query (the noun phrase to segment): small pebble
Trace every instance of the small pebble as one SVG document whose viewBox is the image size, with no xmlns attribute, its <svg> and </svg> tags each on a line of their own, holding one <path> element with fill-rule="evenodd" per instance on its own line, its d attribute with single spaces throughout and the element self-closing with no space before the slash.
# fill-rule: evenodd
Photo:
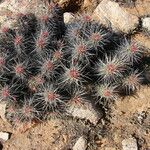
<svg viewBox="0 0 150 150">
<path fill-rule="evenodd" d="M 77 141 L 73 147 L 73 150 L 86 150 L 87 146 L 87 142 L 85 138 L 84 137 L 80 137 Z"/>
<path fill-rule="evenodd" d="M 9 138 L 10 134 L 6 132 L 0 132 L 0 139 L 4 140 L 2 141 L 7 141 Z"/>
<path fill-rule="evenodd" d="M 122 142 L 122 144 L 123 150 L 138 150 L 137 142 L 135 138 L 127 138 L 129 139 L 124 139 Z"/>
</svg>

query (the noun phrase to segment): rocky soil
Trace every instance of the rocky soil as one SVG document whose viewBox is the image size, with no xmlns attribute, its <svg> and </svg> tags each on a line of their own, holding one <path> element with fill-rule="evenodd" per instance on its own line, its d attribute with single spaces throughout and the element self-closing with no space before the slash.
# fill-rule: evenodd
<svg viewBox="0 0 150 150">
<path fill-rule="evenodd" d="M 73 116 L 76 118 L 69 117 L 67 118 L 62 116 L 60 119 L 51 119 L 46 122 L 35 122 L 31 124 L 21 125 L 19 124 L 15 129 L 5 120 L 5 104 L 1 104 L 0 107 L 0 149 L 7 150 L 150 150 L 150 87 L 146 84 L 139 89 L 135 95 L 123 97 L 112 103 L 108 104 L 101 110 L 100 114 L 96 114 L 93 109 L 89 105 L 81 111 L 82 116 Z M 106 26 L 111 26 L 116 32 L 120 32 L 125 34 L 129 34 L 143 46 L 145 55 L 149 56 L 147 61 L 150 61 L 150 0 L 77 0 L 56 0 L 63 9 L 64 11 L 64 19 L 66 23 L 70 22 L 78 13 L 85 12 L 91 13 L 94 19 L 100 22 Z M 1 2 L 0 7 L 0 25 L 15 26 L 15 14 L 19 12 L 34 12 L 37 14 L 44 10 L 43 5 L 44 2 L 39 0 L 6 0 Z M 149 67 L 146 71 L 146 77 L 150 82 L 150 70 Z"/>
</svg>

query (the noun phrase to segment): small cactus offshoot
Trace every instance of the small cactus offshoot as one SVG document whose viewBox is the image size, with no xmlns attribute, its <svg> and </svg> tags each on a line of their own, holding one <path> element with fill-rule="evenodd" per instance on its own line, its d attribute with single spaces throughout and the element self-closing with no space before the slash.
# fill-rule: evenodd
<svg viewBox="0 0 150 150">
<path fill-rule="evenodd" d="M 120 56 L 122 56 L 123 60 L 127 62 L 129 62 L 133 64 L 134 63 L 138 63 L 141 59 L 143 55 L 143 52 L 141 48 L 137 42 L 133 41 L 127 41 L 125 38 L 125 42 L 121 45 L 121 47 L 119 51 Z"/>
<path fill-rule="evenodd" d="M 96 88 L 96 94 L 95 95 L 99 97 L 100 101 L 101 99 L 108 100 L 113 100 L 117 99 L 118 95 L 117 94 L 117 89 L 116 91 L 117 86 L 116 85 L 104 84 L 100 84 L 102 85 L 98 85 Z"/>
<path fill-rule="evenodd" d="M 108 56 L 106 55 L 104 60 L 102 60 L 100 59 L 96 66 L 97 76 L 98 74 L 99 79 L 104 81 L 108 83 L 111 83 L 112 81 L 116 81 L 117 79 L 122 77 L 123 76 L 123 72 L 126 68 L 125 69 L 126 65 L 122 60 L 117 57 L 117 55 L 115 56 Z"/>
<path fill-rule="evenodd" d="M 142 73 L 139 73 L 138 70 L 134 70 L 136 71 L 131 71 L 128 76 L 125 77 L 122 82 L 122 86 L 125 87 L 126 91 L 128 92 L 132 92 L 138 89 L 139 89 L 140 86 L 143 80 Z"/>
</svg>

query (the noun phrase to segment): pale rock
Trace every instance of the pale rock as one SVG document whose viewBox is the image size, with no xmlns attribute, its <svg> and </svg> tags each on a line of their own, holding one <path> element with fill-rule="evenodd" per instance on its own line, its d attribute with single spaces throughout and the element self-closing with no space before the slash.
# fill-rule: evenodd
<svg viewBox="0 0 150 150">
<path fill-rule="evenodd" d="M 86 150 L 87 146 L 87 142 L 85 138 L 84 137 L 80 137 L 77 141 L 73 147 L 73 150 Z"/>
<path fill-rule="evenodd" d="M 9 138 L 9 133 L 5 132 L 0 132 L 0 139 L 4 140 L 2 141 L 7 141 Z"/>
<path fill-rule="evenodd" d="M 64 23 L 66 23 L 66 24 L 71 22 L 72 20 L 73 22 L 74 16 L 70 13 L 66 12 L 65 14 L 64 12 Z"/>
<path fill-rule="evenodd" d="M 3 2 L 0 5 L 0 23 L 3 24 L 7 25 L 7 27 L 11 27 L 15 24 L 16 16 L 19 13 L 33 13 L 37 15 L 37 16 L 43 14 L 49 10 L 46 7 L 46 3 L 45 5 L 44 1 L 38 0 L 22 0 L 24 1 L 18 0 L 7 0 Z"/>
<path fill-rule="evenodd" d="M 35 14 L 39 14 L 43 12 L 47 11 L 46 4 L 43 0 L 43 2 L 39 0 L 23 0 L 25 1 L 17 0 L 8 0 L 4 1 L 4 2 L 0 4 L 1 11 L 4 13 L 5 11 L 5 14 L 8 14 L 8 16 L 12 15 L 12 12 L 16 14 L 21 13 L 32 13 L 34 12 Z"/>
<path fill-rule="evenodd" d="M 90 103 L 85 103 L 84 106 L 79 106 L 73 105 L 69 106 L 69 108 L 67 110 L 68 114 L 69 113 L 74 117 L 75 117 L 88 120 L 95 125 L 96 125 L 100 118 L 101 118 L 102 114 L 98 113 Z"/>
<path fill-rule="evenodd" d="M 142 24 L 143 28 L 147 29 L 150 33 L 150 17 L 147 17 L 143 19 Z"/>
<path fill-rule="evenodd" d="M 129 139 L 124 139 L 122 142 L 122 144 L 123 150 L 138 150 L 137 143 L 136 139 L 134 138 L 127 138 Z"/>
<path fill-rule="evenodd" d="M 5 117 L 6 105 L 8 105 L 4 102 L 0 102 L 0 117 L 5 121 L 7 121 Z"/>
<path fill-rule="evenodd" d="M 110 0 L 103 0 L 97 7 L 94 12 L 93 15 L 93 19 L 94 19 L 107 26 L 111 25 L 114 30 L 117 31 L 121 31 L 125 33 L 128 33 L 133 30 L 138 26 L 139 22 L 139 21 L 138 17 L 133 15 L 129 13 L 123 8 L 119 6 L 119 4 Z"/>
</svg>

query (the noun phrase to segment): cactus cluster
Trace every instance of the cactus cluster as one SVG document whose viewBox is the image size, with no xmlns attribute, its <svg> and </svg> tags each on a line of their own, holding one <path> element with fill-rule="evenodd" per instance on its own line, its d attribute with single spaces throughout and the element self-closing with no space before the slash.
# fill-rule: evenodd
<svg viewBox="0 0 150 150">
<path fill-rule="evenodd" d="M 116 33 L 93 20 L 89 14 L 83 14 L 79 16 L 72 22 L 66 25 L 63 23 L 63 13 L 60 7 L 57 4 L 49 3 L 46 14 L 39 16 L 30 13 L 28 14 L 17 14 L 17 20 L 16 27 L 12 29 L 5 27 L 1 28 L 0 45 L 0 101 L 6 101 L 7 103 L 6 118 L 12 123 L 19 121 L 20 122 L 27 122 L 35 120 L 42 120 L 49 117 L 48 114 L 60 112 L 65 114 L 66 106 L 72 105 L 81 105 L 87 100 L 93 104 L 95 104 L 103 99 L 104 100 L 113 100 L 123 93 L 128 95 L 136 91 L 144 79 L 141 69 L 142 69 L 143 51 L 138 43 Z M 89 101 L 87 97 L 88 93 L 92 95 L 93 99 Z M 89 84 L 92 88 L 92 90 L 88 91 Z"/>
</svg>

